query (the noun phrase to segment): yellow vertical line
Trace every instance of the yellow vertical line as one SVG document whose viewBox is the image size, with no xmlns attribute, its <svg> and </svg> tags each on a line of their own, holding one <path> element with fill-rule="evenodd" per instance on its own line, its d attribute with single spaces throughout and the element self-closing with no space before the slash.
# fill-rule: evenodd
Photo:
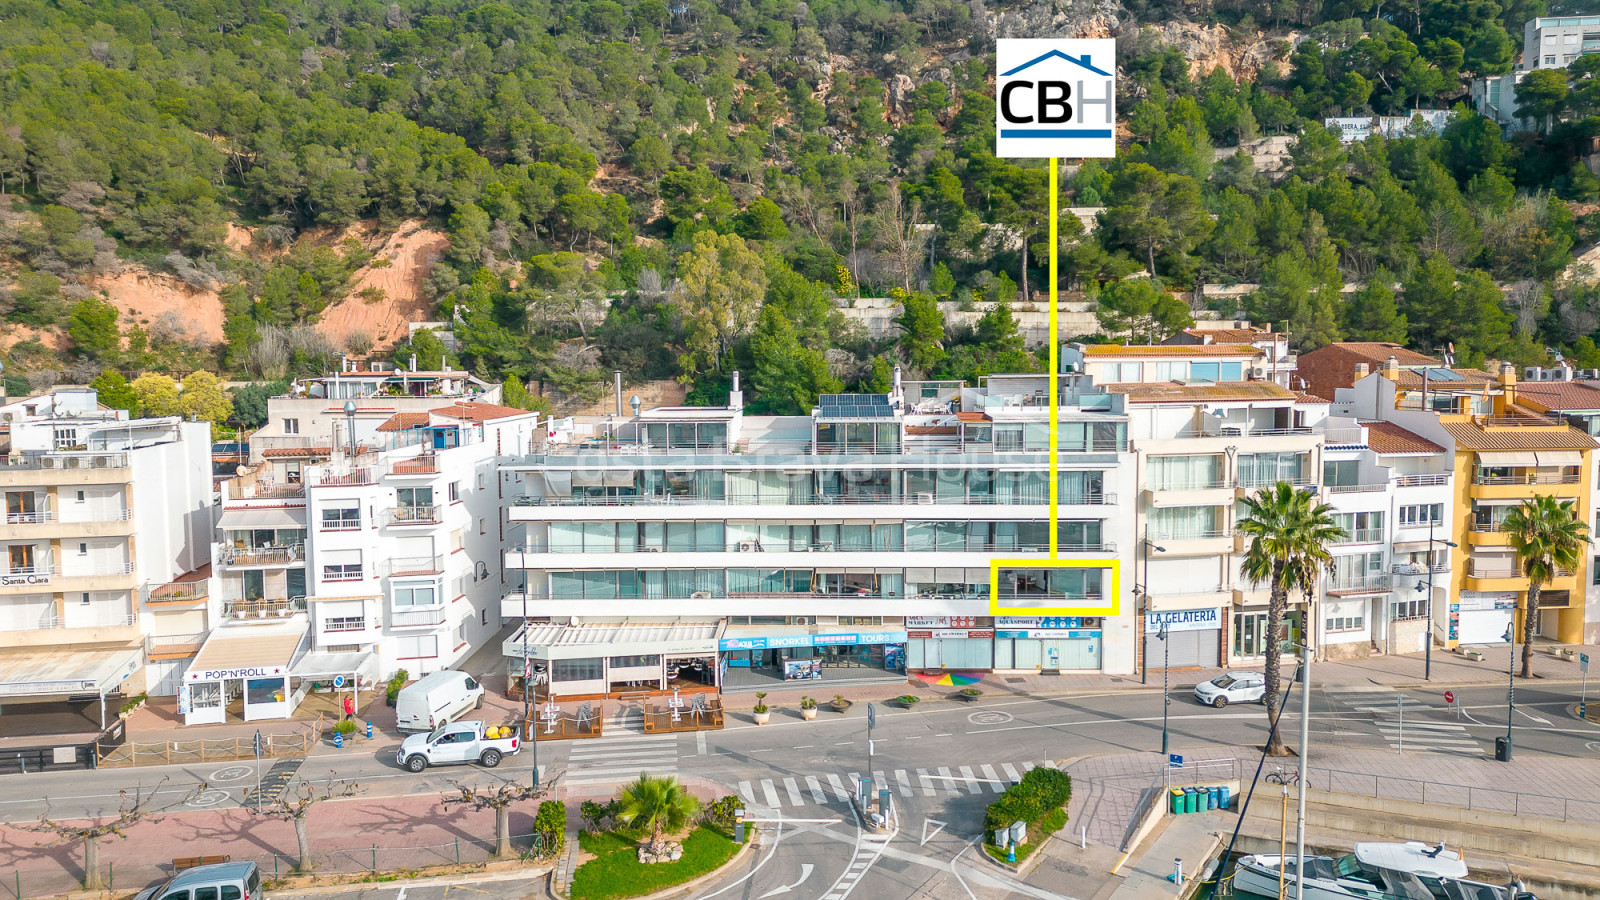
<svg viewBox="0 0 1600 900">
<path fill-rule="evenodd" d="M 1049 555 L 1051 559 L 1059 558 L 1058 534 L 1059 502 L 1058 451 L 1058 390 L 1059 386 L 1058 297 L 1058 185 L 1059 160 L 1053 157 L 1049 161 L 1049 212 L 1048 237 L 1049 241 L 1048 336 L 1048 413 L 1049 497 L 1048 539 Z"/>
</svg>

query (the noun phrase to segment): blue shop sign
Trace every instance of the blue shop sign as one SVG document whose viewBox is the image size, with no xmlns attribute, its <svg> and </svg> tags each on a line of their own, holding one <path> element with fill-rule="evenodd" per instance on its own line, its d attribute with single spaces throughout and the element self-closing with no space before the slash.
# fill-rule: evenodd
<svg viewBox="0 0 1600 900">
<path fill-rule="evenodd" d="M 806 647 L 813 646 L 834 646 L 868 644 L 890 644 L 906 642 L 906 632 L 901 631 L 866 633 L 832 633 L 808 635 L 790 635 L 763 637 L 746 637 L 726 638 L 719 640 L 719 651 L 735 651 Z"/>
<path fill-rule="evenodd" d="M 1025 630 L 996 630 L 996 638 L 1003 639 L 1044 639 L 1091 640 L 1100 638 L 1102 633 L 1099 629 L 1046 629 L 1038 628 Z"/>
</svg>

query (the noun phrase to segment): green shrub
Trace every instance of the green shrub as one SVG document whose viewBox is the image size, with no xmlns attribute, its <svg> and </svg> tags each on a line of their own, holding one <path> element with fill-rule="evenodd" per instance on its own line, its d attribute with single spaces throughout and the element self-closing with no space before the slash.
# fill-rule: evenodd
<svg viewBox="0 0 1600 900">
<path fill-rule="evenodd" d="M 1020 820 L 1032 825 L 1039 822 L 1052 812 L 1065 806 L 1071 798 L 1071 779 L 1069 775 L 1056 769 L 1040 767 L 1028 771 L 1020 783 L 1013 785 L 985 811 L 984 830 L 989 833 Z"/>
<path fill-rule="evenodd" d="M 738 797 L 734 795 L 727 795 L 703 807 L 701 818 L 702 822 L 728 834 L 732 834 L 735 827 L 735 811 L 744 807 L 744 802 Z"/>
<path fill-rule="evenodd" d="M 561 850 L 565 835 L 567 814 L 565 803 L 554 800 L 545 800 L 540 803 L 535 816 L 534 831 L 542 837 L 545 854 L 552 855 Z"/>
<path fill-rule="evenodd" d="M 344 734 L 349 734 L 357 731 L 357 723 L 352 720 L 342 720 L 335 724 L 334 729 L 337 733 Z"/>
</svg>

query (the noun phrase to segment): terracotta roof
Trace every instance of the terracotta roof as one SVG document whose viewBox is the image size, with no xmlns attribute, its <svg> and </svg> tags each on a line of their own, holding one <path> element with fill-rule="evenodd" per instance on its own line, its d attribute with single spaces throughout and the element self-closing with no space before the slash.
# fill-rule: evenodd
<svg viewBox="0 0 1600 900">
<path fill-rule="evenodd" d="M 1472 422 L 1442 422 L 1443 427 L 1453 436 L 1462 449 L 1471 450 L 1564 449 L 1593 449 L 1600 446 L 1592 437 L 1567 426 L 1556 428 L 1548 426 L 1528 425 L 1487 428 Z"/>
<path fill-rule="evenodd" d="M 1213 329 L 1188 328 L 1183 331 L 1190 336 L 1204 339 L 1208 338 L 1214 344 L 1247 344 L 1256 341 L 1273 340 L 1281 336 L 1269 331 L 1248 328 L 1244 329 L 1227 328 Z"/>
<path fill-rule="evenodd" d="M 1408 349 L 1398 344 L 1386 342 L 1337 342 L 1326 346 L 1340 349 L 1351 355 L 1363 358 L 1371 364 L 1375 370 L 1387 361 L 1389 356 L 1394 356 L 1400 366 L 1416 366 L 1439 365 L 1439 360 Z"/>
<path fill-rule="evenodd" d="M 429 421 L 429 414 L 425 412 L 402 412 L 395 414 L 378 426 L 377 431 L 382 432 L 394 432 L 426 426 Z"/>
<path fill-rule="evenodd" d="M 1108 391 L 1127 395 L 1130 403 L 1178 403 L 1279 400 L 1295 400 L 1298 395 L 1272 382 L 1261 381 L 1187 385 L 1171 382 L 1109 384 L 1105 386 Z"/>
<path fill-rule="evenodd" d="M 1457 391 L 1464 390 L 1481 391 L 1485 384 L 1499 387 L 1499 378 L 1480 369 L 1462 368 L 1445 369 L 1435 366 L 1430 368 L 1428 383 L 1430 391 Z M 1403 370 L 1399 372 L 1395 384 L 1402 389 L 1421 389 L 1424 380 L 1422 370 Z M 1432 373 L 1447 371 L 1459 376 L 1459 380 L 1441 380 Z"/>
<path fill-rule="evenodd" d="M 958 421 L 979 423 L 992 421 L 991 417 L 986 413 L 981 411 L 961 411 L 956 414 Z"/>
<path fill-rule="evenodd" d="M 1384 421 L 1359 422 L 1367 431 L 1367 440 L 1369 448 L 1379 455 L 1398 454 L 1433 454 L 1445 452 L 1445 448 L 1392 422 Z"/>
<path fill-rule="evenodd" d="M 1130 346 L 1101 344 L 1085 346 L 1084 351 L 1086 358 L 1112 357 L 1127 358 L 1156 357 L 1175 357 L 1180 358 L 1214 356 L 1264 356 L 1264 350 L 1245 345 L 1231 344 L 1196 345 L 1148 345 Z"/>
<path fill-rule="evenodd" d="M 290 447 L 268 448 L 262 451 L 263 457 L 272 458 L 325 457 L 331 456 L 331 449 L 325 445 L 320 447 Z"/>
<path fill-rule="evenodd" d="M 1517 397 L 1526 399 L 1548 410 L 1583 410 L 1600 409 L 1600 388 L 1581 382 L 1530 382 L 1517 384 Z"/>
<path fill-rule="evenodd" d="M 478 423 L 505 418 L 530 415 L 529 411 L 494 404 L 471 402 L 460 402 L 452 405 L 433 410 L 433 414 L 446 417 L 462 419 Z"/>
<path fill-rule="evenodd" d="M 1328 405 L 1332 401 L 1302 391 L 1295 392 L 1296 402 L 1307 404 L 1315 404 Z"/>
</svg>

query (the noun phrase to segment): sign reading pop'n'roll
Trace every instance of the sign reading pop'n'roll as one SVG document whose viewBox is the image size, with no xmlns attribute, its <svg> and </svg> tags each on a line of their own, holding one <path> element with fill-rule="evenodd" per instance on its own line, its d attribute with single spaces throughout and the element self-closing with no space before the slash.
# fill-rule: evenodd
<svg viewBox="0 0 1600 900">
<path fill-rule="evenodd" d="M 1110 158 L 1115 156 L 1116 49 L 1114 39 L 1002 39 L 997 41 L 996 91 L 997 155 L 1002 158 Z"/>
</svg>

